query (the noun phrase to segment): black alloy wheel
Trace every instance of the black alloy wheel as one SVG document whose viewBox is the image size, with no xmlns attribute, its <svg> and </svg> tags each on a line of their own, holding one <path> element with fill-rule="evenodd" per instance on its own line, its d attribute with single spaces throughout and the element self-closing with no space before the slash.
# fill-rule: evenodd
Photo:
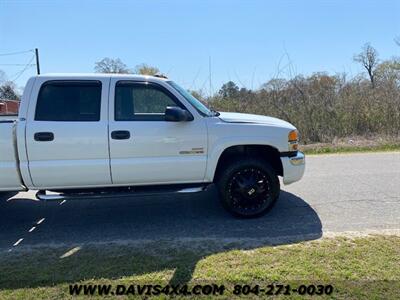
<svg viewBox="0 0 400 300">
<path fill-rule="evenodd" d="M 266 162 L 251 159 L 238 161 L 232 164 L 221 177 L 218 183 L 222 202 L 225 207 L 234 215 L 240 217 L 255 217 L 265 214 L 273 205 L 279 196 L 279 181 L 273 169 Z"/>
</svg>

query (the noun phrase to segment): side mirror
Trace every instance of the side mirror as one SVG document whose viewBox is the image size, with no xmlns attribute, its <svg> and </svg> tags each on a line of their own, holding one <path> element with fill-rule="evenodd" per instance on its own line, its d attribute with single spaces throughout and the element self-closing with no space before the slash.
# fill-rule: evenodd
<svg viewBox="0 0 400 300">
<path fill-rule="evenodd" d="M 173 122 L 192 121 L 193 119 L 193 117 L 190 112 L 179 107 L 167 107 L 165 111 L 165 120 L 168 121 Z"/>
</svg>

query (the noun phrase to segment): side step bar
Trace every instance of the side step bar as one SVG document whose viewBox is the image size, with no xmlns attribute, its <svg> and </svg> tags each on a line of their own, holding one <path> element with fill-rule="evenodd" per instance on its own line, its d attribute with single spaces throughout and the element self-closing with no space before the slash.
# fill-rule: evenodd
<svg viewBox="0 0 400 300">
<path fill-rule="evenodd" d="M 84 199 L 97 199 L 101 198 L 124 197 L 143 196 L 147 196 L 169 194 L 179 194 L 196 193 L 204 191 L 209 187 L 209 183 L 208 185 L 193 186 L 187 187 L 174 188 L 168 187 L 161 187 L 154 189 L 147 187 L 130 188 L 129 190 L 120 191 L 110 190 L 92 191 L 88 190 L 80 192 L 62 193 L 55 193 L 47 194 L 46 190 L 39 190 L 36 194 L 36 199 L 43 201 L 63 200 Z"/>
</svg>

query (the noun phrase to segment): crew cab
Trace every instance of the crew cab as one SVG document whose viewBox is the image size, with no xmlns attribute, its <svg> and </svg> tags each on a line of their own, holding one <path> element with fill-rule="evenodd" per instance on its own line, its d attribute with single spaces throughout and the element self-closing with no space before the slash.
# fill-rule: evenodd
<svg viewBox="0 0 400 300">
<path fill-rule="evenodd" d="M 23 93 L 17 119 L 0 119 L 0 191 L 15 191 L 38 190 L 37 198 L 41 200 L 117 196 L 151 192 L 175 192 L 186 193 L 203 191 L 209 184 L 215 183 L 223 206 L 236 217 L 254 217 L 266 213 L 279 197 L 280 185 L 278 176 L 282 176 L 284 184 L 290 184 L 301 179 L 305 169 L 305 156 L 298 149 L 298 132 L 294 126 L 282 120 L 265 116 L 235 113 L 219 112 L 210 109 L 173 81 L 162 77 L 112 74 L 51 74 L 34 76 L 28 80 Z"/>
</svg>

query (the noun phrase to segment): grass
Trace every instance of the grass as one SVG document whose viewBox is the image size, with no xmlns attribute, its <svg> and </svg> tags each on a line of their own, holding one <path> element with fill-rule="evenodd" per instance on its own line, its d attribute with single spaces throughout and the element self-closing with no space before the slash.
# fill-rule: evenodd
<svg viewBox="0 0 400 300">
<path fill-rule="evenodd" d="M 333 144 L 317 144 L 304 145 L 300 148 L 304 153 L 308 155 L 321 154 L 346 153 L 361 152 L 381 152 L 396 151 L 400 151 L 400 143 L 394 142 L 396 143 L 388 143 L 368 145 L 347 145 L 341 144 L 337 145 Z"/>
<path fill-rule="evenodd" d="M 332 284 L 335 289 L 331 297 L 335 299 L 397 299 L 400 286 L 400 236 L 370 236 L 354 238 L 340 237 L 289 245 L 252 247 L 237 243 L 217 241 L 187 242 L 178 243 L 163 241 L 132 245 L 89 245 L 69 248 L 63 247 L 23 249 L 15 249 L 11 252 L 2 252 L 0 256 L 0 299 L 66 299 L 71 297 L 68 293 L 68 284 L 75 283 L 111 284 L 115 287 L 119 284 L 176 284 L 217 283 L 227 285 L 228 291 L 219 299 L 231 299 L 233 285 L 239 283 L 257 284 L 265 286 L 273 282 L 295 285 L 317 283 Z M 299 297 L 293 294 L 291 298 Z"/>
</svg>

